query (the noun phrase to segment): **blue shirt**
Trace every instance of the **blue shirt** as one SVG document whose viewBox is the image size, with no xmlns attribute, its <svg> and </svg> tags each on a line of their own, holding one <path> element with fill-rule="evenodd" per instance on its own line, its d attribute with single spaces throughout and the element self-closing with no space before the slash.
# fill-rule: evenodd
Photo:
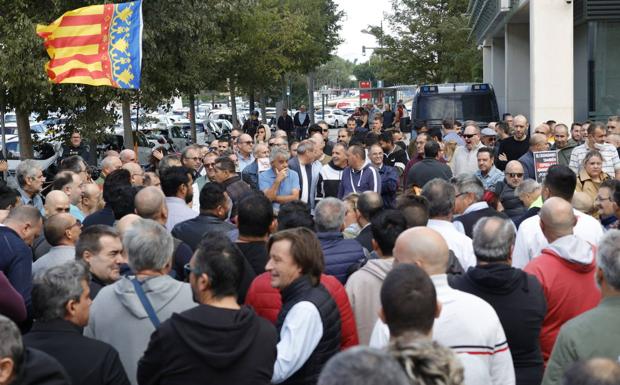
<svg viewBox="0 0 620 385">
<path fill-rule="evenodd" d="M 38 209 L 43 217 L 45 214 L 45 212 L 42 198 L 40 193 L 35 194 L 32 198 L 21 188 L 17 188 L 18 192 L 20 193 L 21 199 L 23 205 L 29 205 L 33 206 Z"/>
<path fill-rule="evenodd" d="M 481 181 L 485 190 L 489 190 L 493 188 L 498 182 L 504 180 L 504 173 L 496 168 L 497 167 L 493 166 L 484 177 L 479 169 L 475 172 L 475 176 Z"/>
<path fill-rule="evenodd" d="M 287 177 L 281 182 L 278 190 L 276 194 L 278 196 L 282 196 L 291 195 L 294 189 L 301 190 L 300 185 L 298 173 L 293 170 L 289 169 Z M 272 167 L 271 168 L 259 174 L 258 179 L 259 185 L 259 189 L 262 191 L 266 190 L 272 187 L 275 182 L 276 175 Z M 279 211 L 280 204 L 273 201 L 273 207 L 275 211 Z"/>
<path fill-rule="evenodd" d="M 80 209 L 76 206 L 71 204 L 70 207 L 70 214 L 75 217 L 75 218 L 81 222 L 83 222 L 85 217 L 84 216 Z"/>
<path fill-rule="evenodd" d="M 250 153 L 249 157 L 245 158 L 243 156 L 240 152 L 237 152 L 237 156 L 239 168 L 239 172 L 242 172 L 245 168 L 247 166 L 254 162 L 254 157 L 252 153 Z"/>
</svg>

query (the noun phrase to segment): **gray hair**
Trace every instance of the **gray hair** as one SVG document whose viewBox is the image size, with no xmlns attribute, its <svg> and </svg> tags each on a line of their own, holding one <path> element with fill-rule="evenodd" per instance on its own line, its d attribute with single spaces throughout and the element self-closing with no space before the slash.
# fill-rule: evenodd
<svg viewBox="0 0 620 385">
<path fill-rule="evenodd" d="M 478 178 L 473 175 L 467 174 L 460 174 L 454 178 L 454 185 L 456 190 L 459 194 L 468 193 L 473 193 L 475 197 L 476 201 L 481 201 L 484 193 L 484 188 L 482 184 Z"/>
<path fill-rule="evenodd" d="M 27 159 L 22 161 L 17 165 L 15 173 L 16 173 L 16 178 L 18 183 L 20 187 L 24 186 L 26 182 L 26 178 L 35 178 L 38 171 L 42 171 L 41 166 L 36 161 L 31 159 Z"/>
<path fill-rule="evenodd" d="M 318 232 L 328 232 L 339 231 L 344 221 L 344 218 L 346 214 L 346 207 L 345 203 L 338 199 L 333 197 L 323 198 L 316 206 L 315 211 L 315 222 Z"/>
<path fill-rule="evenodd" d="M 135 213 L 144 218 L 153 219 L 158 215 L 166 204 L 165 200 L 165 196 L 160 188 L 153 186 L 149 186 L 140 190 L 136 195 L 134 199 Z"/>
<path fill-rule="evenodd" d="M 290 155 L 290 153 L 286 150 L 278 147 L 274 147 L 271 151 L 270 156 L 270 162 L 272 162 L 280 158 L 282 158 L 289 159 Z"/>
<path fill-rule="evenodd" d="M 66 305 L 70 300 L 79 301 L 83 292 L 82 281 L 89 282 L 89 275 L 88 270 L 85 264 L 77 261 L 71 261 L 64 264 L 52 267 L 36 275 L 33 280 L 32 299 L 35 319 L 39 321 L 49 321 L 57 319 L 63 319 L 66 314 Z"/>
<path fill-rule="evenodd" d="M 603 272 L 605 279 L 609 285 L 616 290 L 620 290 L 620 230 L 612 229 L 607 232 L 600 241 L 598 248 L 597 259 L 598 265 Z"/>
<path fill-rule="evenodd" d="M 0 315 L 0 341 L 3 341 L 0 345 L 0 359 L 5 358 L 10 358 L 13 362 L 13 372 L 17 373 L 23 358 L 24 348 L 20 331 L 13 321 L 5 316 Z"/>
<path fill-rule="evenodd" d="M 258 156 L 259 153 L 263 147 L 268 149 L 268 146 L 263 143 L 258 143 L 254 145 L 253 150 L 253 154 L 255 157 Z"/>
<path fill-rule="evenodd" d="M 479 261 L 490 262 L 494 262 L 505 261 L 509 259 L 512 247 L 515 240 L 515 231 L 511 220 L 497 217 L 484 217 L 475 224 L 473 231 L 473 243 L 474 253 Z"/>
<path fill-rule="evenodd" d="M 160 270 L 170 263 L 173 255 L 173 239 L 169 232 L 161 225 L 152 220 L 146 219 L 139 219 L 127 231 L 123 237 L 123 245 L 128 255 L 128 263 L 134 272 L 139 272 L 145 270 Z"/>
<path fill-rule="evenodd" d="M 337 354 L 328 361 L 321 373 L 318 380 L 318 385 L 346 385 L 350 384 L 363 385 L 372 385 L 376 384 L 391 385 L 410 385 L 409 381 L 406 375 L 398 363 L 389 353 L 379 350 L 364 346 L 357 346 Z"/>
<path fill-rule="evenodd" d="M 16 223 L 21 224 L 29 223 L 32 225 L 41 221 L 43 217 L 38 209 L 33 206 L 25 205 L 17 206 L 10 210 L 8 216 L 4 219 L 4 224 Z"/>
<path fill-rule="evenodd" d="M 300 142 L 297 148 L 297 153 L 298 155 L 302 155 L 309 151 L 311 152 L 314 151 L 315 147 L 315 143 L 308 139 Z"/>
<path fill-rule="evenodd" d="M 442 179 L 436 178 L 424 184 L 421 195 L 427 199 L 429 203 L 429 217 L 432 218 L 449 216 L 452 212 L 455 204 L 455 195 L 456 195 L 454 186 Z"/>
<path fill-rule="evenodd" d="M 539 183 L 532 179 L 525 179 L 515 188 L 514 193 L 515 196 L 518 197 L 524 194 L 530 194 L 540 189 L 542 187 Z"/>
</svg>

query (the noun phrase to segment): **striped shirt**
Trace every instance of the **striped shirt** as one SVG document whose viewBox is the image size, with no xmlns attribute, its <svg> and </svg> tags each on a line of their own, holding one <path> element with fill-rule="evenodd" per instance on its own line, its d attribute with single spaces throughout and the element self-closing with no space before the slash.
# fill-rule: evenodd
<svg viewBox="0 0 620 385">
<path fill-rule="evenodd" d="M 620 169 L 620 159 L 616 148 L 610 144 L 597 144 L 596 148 L 601 154 L 603 157 L 602 171 L 613 177 L 615 174 L 615 170 Z M 591 149 L 585 143 L 574 148 L 570 156 L 569 167 L 577 174 L 578 174 L 586 155 Z"/>
</svg>

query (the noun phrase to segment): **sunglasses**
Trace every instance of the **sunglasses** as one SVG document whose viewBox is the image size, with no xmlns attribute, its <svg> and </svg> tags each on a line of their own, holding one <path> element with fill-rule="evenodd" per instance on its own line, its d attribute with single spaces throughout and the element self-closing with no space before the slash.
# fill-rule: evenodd
<svg viewBox="0 0 620 385">
<path fill-rule="evenodd" d="M 470 139 L 471 138 L 477 135 L 475 134 L 463 134 L 463 137 L 466 138 Z"/>
<path fill-rule="evenodd" d="M 191 267 L 190 263 L 188 263 L 184 265 L 184 272 L 186 277 L 189 277 L 190 273 L 193 273 L 197 275 L 200 275 L 201 273 L 198 269 L 194 268 Z"/>
<path fill-rule="evenodd" d="M 524 176 L 524 173 L 506 173 L 506 175 L 512 178 L 520 178 Z"/>
<path fill-rule="evenodd" d="M 329 132 L 329 129 L 322 129 L 322 132 Z"/>
<path fill-rule="evenodd" d="M 82 225 L 81 221 L 80 220 L 76 220 L 76 222 L 67 228 L 67 230 L 71 229 L 75 227 L 81 227 Z"/>
<path fill-rule="evenodd" d="M 215 166 L 215 163 L 204 163 L 204 167 L 206 168 L 210 168 Z"/>
</svg>

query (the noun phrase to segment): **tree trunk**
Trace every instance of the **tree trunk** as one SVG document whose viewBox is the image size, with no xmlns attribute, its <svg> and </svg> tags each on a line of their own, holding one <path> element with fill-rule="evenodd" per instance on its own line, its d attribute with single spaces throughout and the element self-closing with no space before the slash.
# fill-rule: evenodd
<svg viewBox="0 0 620 385">
<path fill-rule="evenodd" d="M 134 144 L 132 128 L 131 121 L 131 113 L 130 96 L 128 92 L 123 92 L 122 103 L 123 126 L 124 130 L 124 148 L 129 149 L 134 149 Z M 139 115 L 137 118 L 139 119 Z"/>
<path fill-rule="evenodd" d="M 30 112 L 20 108 L 16 108 L 16 117 L 18 129 L 19 142 L 20 146 L 20 159 L 29 159 L 33 158 L 33 143 L 31 134 L 30 129 L 29 118 Z"/>
<path fill-rule="evenodd" d="M 189 98 L 190 120 L 190 125 L 191 139 L 194 144 L 197 143 L 196 122 L 195 96 L 193 92 L 189 92 Z"/>
<path fill-rule="evenodd" d="M 264 91 L 263 90 L 260 94 L 260 101 L 262 108 L 263 113 L 262 116 L 262 123 L 269 123 L 267 122 L 266 111 L 266 92 Z M 277 117 L 277 113 L 276 111 L 276 115 Z"/>
<path fill-rule="evenodd" d="M 231 105 L 232 123 L 234 128 L 240 128 L 240 125 L 237 117 L 236 96 L 235 90 L 235 86 L 234 82 L 229 79 L 228 83 L 229 87 L 229 91 L 231 99 Z"/>
<path fill-rule="evenodd" d="M 249 96 L 248 94 L 249 100 L 249 111 L 251 112 L 255 110 L 255 98 L 254 87 L 252 86 L 250 86 L 249 91 Z"/>
<path fill-rule="evenodd" d="M 308 92 L 308 103 L 307 112 L 309 113 L 310 117 L 310 121 L 311 123 L 315 123 L 314 111 L 314 82 L 315 74 L 314 72 L 310 72 L 307 76 Z"/>
</svg>

